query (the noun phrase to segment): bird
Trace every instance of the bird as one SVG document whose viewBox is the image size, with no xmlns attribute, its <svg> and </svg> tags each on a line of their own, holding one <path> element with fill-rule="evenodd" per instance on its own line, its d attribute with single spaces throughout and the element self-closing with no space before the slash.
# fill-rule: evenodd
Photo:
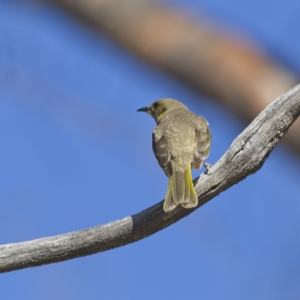
<svg viewBox="0 0 300 300">
<path fill-rule="evenodd" d="M 157 125 L 153 131 L 152 136 L 152 148 L 159 165 L 169 179 L 168 187 L 163 206 L 164 212 L 169 212 L 175 209 L 179 205 L 187 209 L 195 208 L 198 204 L 198 200 L 193 183 L 191 169 L 193 168 L 199 170 L 210 153 L 211 135 L 208 122 L 204 117 L 196 115 L 192 112 L 182 103 L 176 100 L 169 98 L 164 98 L 156 101 L 146 107 L 142 107 L 136 111 L 141 112 L 145 112 L 155 119 Z"/>
</svg>

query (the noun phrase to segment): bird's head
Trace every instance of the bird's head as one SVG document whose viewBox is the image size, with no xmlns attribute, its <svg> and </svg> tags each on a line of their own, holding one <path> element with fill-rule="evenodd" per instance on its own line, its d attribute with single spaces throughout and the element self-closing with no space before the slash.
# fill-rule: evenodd
<svg viewBox="0 0 300 300">
<path fill-rule="evenodd" d="M 156 123 L 158 123 L 163 116 L 168 112 L 174 109 L 179 109 L 177 108 L 186 109 L 188 108 L 180 102 L 179 101 L 168 98 L 164 98 L 164 99 L 157 100 L 147 107 L 144 107 L 137 110 L 138 112 L 142 111 L 147 113 L 155 119 Z"/>
</svg>

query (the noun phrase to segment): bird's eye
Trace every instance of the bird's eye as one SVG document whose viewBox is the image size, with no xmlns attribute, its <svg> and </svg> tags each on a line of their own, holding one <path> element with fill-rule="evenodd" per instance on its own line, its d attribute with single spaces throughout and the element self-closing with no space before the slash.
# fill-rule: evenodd
<svg viewBox="0 0 300 300">
<path fill-rule="evenodd" d="M 157 109 L 158 105 L 158 103 L 156 101 L 153 105 L 154 109 Z"/>
</svg>

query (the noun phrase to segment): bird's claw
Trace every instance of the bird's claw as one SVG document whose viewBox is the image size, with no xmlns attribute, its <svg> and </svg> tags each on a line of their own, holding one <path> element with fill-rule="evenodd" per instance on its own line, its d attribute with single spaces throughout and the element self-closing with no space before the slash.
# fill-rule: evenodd
<svg viewBox="0 0 300 300">
<path fill-rule="evenodd" d="M 208 163 L 204 162 L 203 165 L 206 169 L 205 174 L 210 174 L 209 170 L 211 169 L 212 165 Z"/>
</svg>

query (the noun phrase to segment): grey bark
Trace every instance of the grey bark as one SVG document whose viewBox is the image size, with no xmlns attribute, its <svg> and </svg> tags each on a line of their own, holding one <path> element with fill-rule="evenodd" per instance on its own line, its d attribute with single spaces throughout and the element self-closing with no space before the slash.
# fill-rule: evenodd
<svg viewBox="0 0 300 300">
<path fill-rule="evenodd" d="M 169 213 L 164 213 L 161 202 L 137 214 L 107 224 L 56 236 L 0 246 L 0 272 L 4 272 L 56 262 L 62 261 L 111 249 L 137 241 L 150 235 L 176 222 L 189 214 L 222 192 L 260 169 L 272 150 L 300 114 L 300 84 L 299 84 L 273 102 L 264 110 L 258 116 L 233 142 L 229 149 L 216 164 L 198 178 L 194 180 L 196 192 L 199 199 L 199 205 L 194 209 L 186 209 L 179 207 Z"/>
</svg>

